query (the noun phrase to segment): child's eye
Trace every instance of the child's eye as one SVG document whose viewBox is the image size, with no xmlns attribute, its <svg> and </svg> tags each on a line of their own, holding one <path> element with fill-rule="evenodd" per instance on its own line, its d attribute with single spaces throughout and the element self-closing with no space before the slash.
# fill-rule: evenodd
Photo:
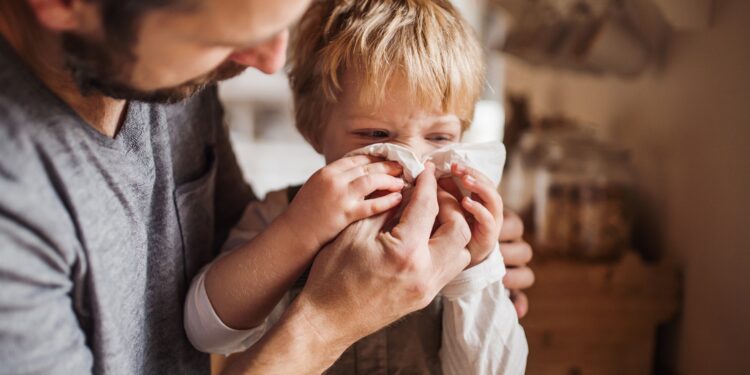
<svg viewBox="0 0 750 375">
<path fill-rule="evenodd" d="M 453 136 L 449 134 L 431 134 L 426 137 L 427 140 L 433 142 L 442 142 L 440 143 L 449 142 L 453 142 L 455 141 Z"/>
<path fill-rule="evenodd" d="M 365 130 L 361 130 L 353 133 L 359 136 L 363 137 L 375 139 L 379 139 L 388 138 L 390 134 L 389 133 L 388 131 L 380 129 L 369 129 Z"/>
</svg>

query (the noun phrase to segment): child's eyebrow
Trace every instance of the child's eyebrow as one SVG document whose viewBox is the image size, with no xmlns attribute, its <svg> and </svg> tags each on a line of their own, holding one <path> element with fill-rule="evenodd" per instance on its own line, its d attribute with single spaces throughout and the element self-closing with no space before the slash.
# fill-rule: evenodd
<svg viewBox="0 0 750 375">
<path fill-rule="evenodd" d="M 435 117 L 435 122 L 448 123 L 456 123 L 460 122 L 460 120 L 457 116 L 453 115 L 445 115 L 443 116 Z"/>
<path fill-rule="evenodd" d="M 453 115 L 447 115 L 443 116 L 437 117 L 432 121 L 433 125 L 450 126 L 459 125 L 460 127 L 461 122 L 459 118 L 457 116 Z"/>
<path fill-rule="evenodd" d="M 386 120 L 382 118 L 374 117 L 373 115 L 355 114 L 354 114 L 349 116 L 350 119 L 357 120 L 365 120 L 382 123 L 385 124 L 391 124 L 391 122 Z"/>
<path fill-rule="evenodd" d="M 460 123 L 460 119 L 455 115 L 452 114 L 440 115 L 431 116 L 426 119 L 434 123 L 445 123 L 447 124 Z M 371 114 L 354 114 L 347 116 L 351 119 L 362 119 L 386 123 L 390 123 L 391 121 L 376 116 Z"/>
</svg>

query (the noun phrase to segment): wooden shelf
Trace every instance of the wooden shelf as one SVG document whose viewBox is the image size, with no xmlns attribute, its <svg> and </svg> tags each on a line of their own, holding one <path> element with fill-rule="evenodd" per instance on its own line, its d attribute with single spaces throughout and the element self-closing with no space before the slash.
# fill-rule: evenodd
<svg viewBox="0 0 750 375">
<path fill-rule="evenodd" d="M 670 25 L 677 31 L 687 31 L 704 30 L 710 28 L 711 19 L 713 8 L 713 0 L 654 0 L 654 2 L 660 9 Z"/>
<path fill-rule="evenodd" d="M 651 265 L 642 262 L 637 255 L 630 253 L 614 264 L 591 264 L 560 260 L 535 262 L 532 266 L 537 277 L 536 285 L 528 291 L 531 307 L 529 314 L 521 321 L 529 342 L 530 351 L 527 374 L 629 374 L 649 374 L 652 367 L 657 325 L 675 318 L 680 301 L 680 277 L 676 266 L 663 264 Z"/>
</svg>

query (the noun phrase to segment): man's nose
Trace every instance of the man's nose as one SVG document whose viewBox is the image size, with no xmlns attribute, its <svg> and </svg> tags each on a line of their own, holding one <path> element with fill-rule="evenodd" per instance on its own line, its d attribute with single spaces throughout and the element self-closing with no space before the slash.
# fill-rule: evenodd
<svg viewBox="0 0 750 375">
<path fill-rule="evenodd" d="M 285 30 L 275 36 L 271 39 L 261 44 L 242 51 L 236 52 L 229 56 L 229 60 L 239 64 L 255 68 L 266 74 L 272 74 L 278 72 L 284 65 L 286 58 L 286 54 L 289 32 Z"/>
</svg>

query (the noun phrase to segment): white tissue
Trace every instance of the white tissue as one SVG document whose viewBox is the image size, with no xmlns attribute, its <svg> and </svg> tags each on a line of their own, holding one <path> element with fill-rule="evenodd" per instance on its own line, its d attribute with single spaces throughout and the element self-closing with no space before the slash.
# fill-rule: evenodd
<svg viewBox="0 0 750 375">
<path fill-rule="evenodd" d="M 409 149 L 396 144 L 384 143 L 373 144 L 349 153 L 345 156 L 364 155 L 370 155 L 398 162 L 404 167 L 404 179 L 411 184 L 424 170 L 424 162 L 430 161 L 436 165 L 436 177 L 440 178 L 451 174 L 452 163 L 472 168 L 480 172 L 487 177 L 498 187 L 501 179 L 506 156 L 505 146 L 499 142 L 486 142 L 488 143 L 466 144 L 456 143 L 441 148 L 424 155 L 421 160 Z"/>
<path fill-rule="evenodd" d="M 404 179 L 410 183 L 414 181 L 424 169 L 424 165 L 410 149 L 396 144 L 382 143 L 377 143 L 350 152 L 344 156 L 368 155 L 382 158 L 387 160 L 399 162 L 404 169 Z"/>
</svg>

